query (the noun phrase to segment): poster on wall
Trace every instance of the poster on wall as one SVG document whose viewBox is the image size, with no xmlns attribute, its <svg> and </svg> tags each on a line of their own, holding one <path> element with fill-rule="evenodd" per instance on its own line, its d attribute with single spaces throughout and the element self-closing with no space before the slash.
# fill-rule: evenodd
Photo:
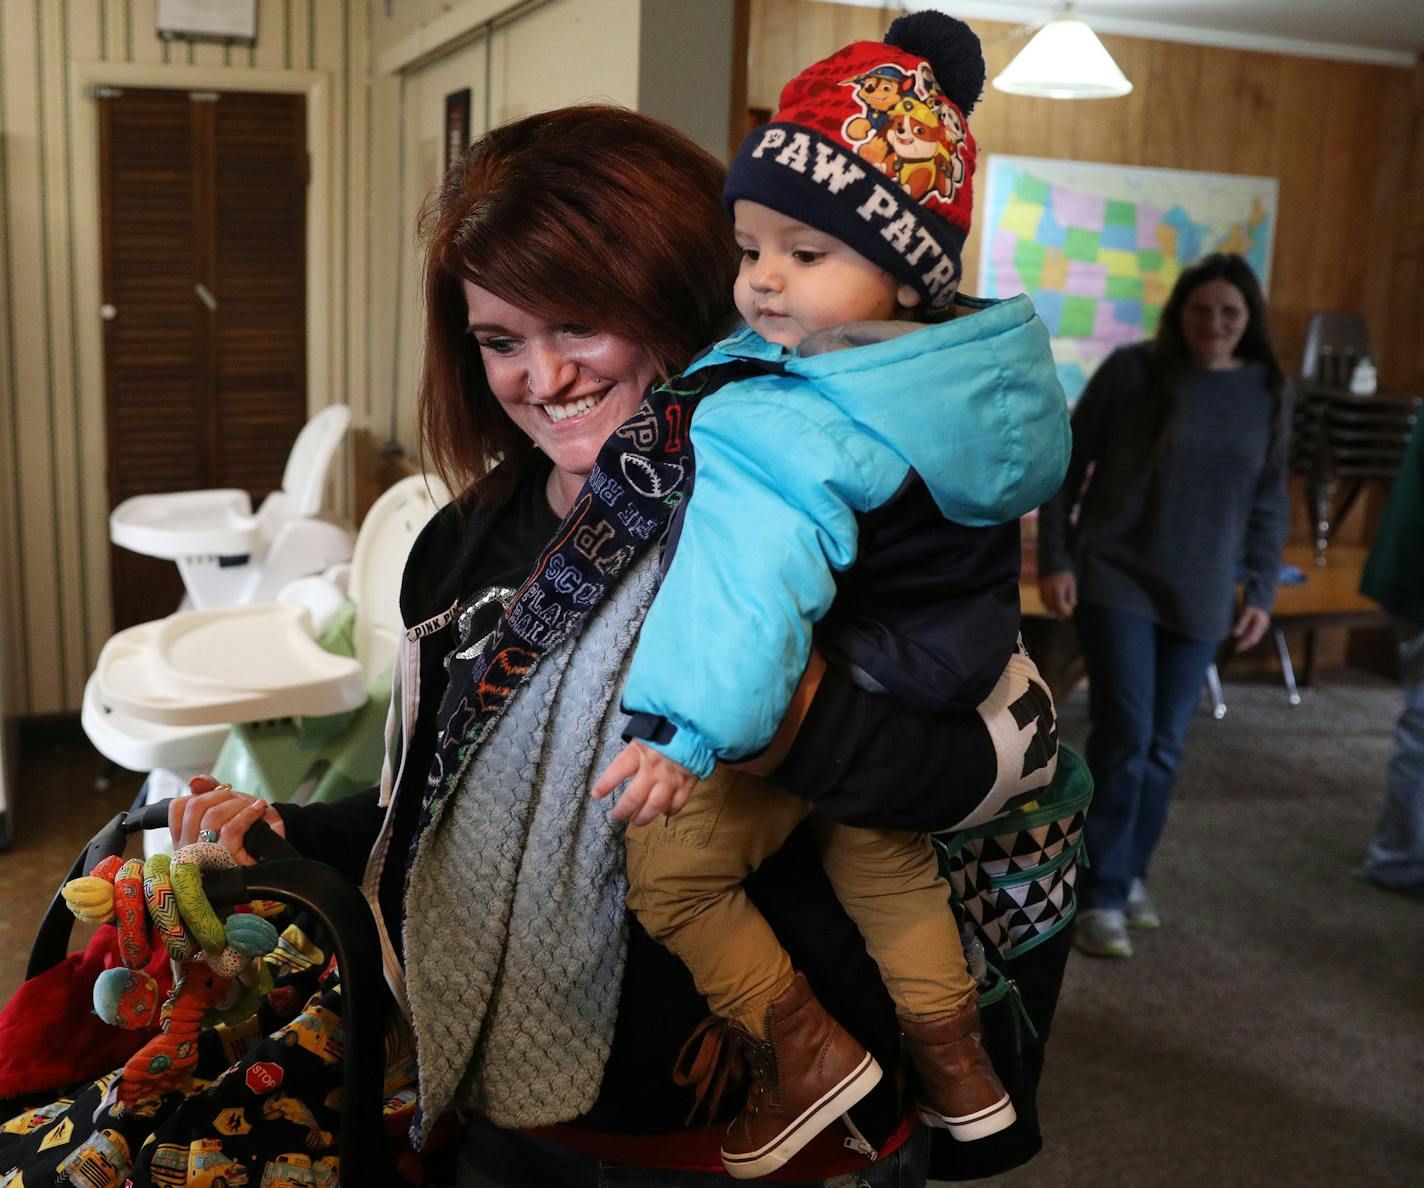
<svg viewBox="0 0 1424 1188">
<path fill-rule="evenodd" d="M 979 220 L 983 228 L 977 293 L 997 299 L 1027 292 L 1049 330 L 1058 371 L 1071 406 L 1098 365 L 1115 347 L 1154 335 L 1162 306 L 1183 268 L 1214 250 L 1242 254 L 1268 290 L 1277 201 L 1277 181 L 1271 178 L 1009 156 L 991 154 Z"/>
</svg>

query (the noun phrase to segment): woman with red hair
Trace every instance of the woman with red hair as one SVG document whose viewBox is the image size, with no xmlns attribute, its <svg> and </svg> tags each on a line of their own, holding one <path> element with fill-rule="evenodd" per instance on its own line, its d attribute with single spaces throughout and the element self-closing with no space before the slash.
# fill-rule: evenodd
<svg viewBox="0 0 1424 1188">
<path fill-rule="evenodd" d="M 421 1108 L 431 1121 L 449 1107 L 476 1111 L 461 1157 L 461 1184 L 581 1184 L 605 1161 L 648 1166 L 657 1185 L 721 1181 L 720 1126 L 687 1126 L 696 1088 L 672 1080 L 679 1049 L 707 1013 L 684 968 L 624 915 L 621 831 L 606 827 L 609 803 L 585 795 L 624 726 L 617 695 L 635 635 L 659 578 L 657 541 L 671 511 L 665 494 L 628 507 L 617 500 L 682 458 L 691 407 L 646 391 L 671 377 L 728 327 L 738 254 L 721 201 L 723 167 L 671 128 L 631 111 L 591 105 L 536 115 L 488 133 L 450 172 L 425 214 L 425 352 L 420 394 L 422 451 L 458 497 L 423 531 L 406 564 L 401 607 L 410 631 L 397 660 L 400 736 L 393 740 L 388 787 L 330 805 L 274 806 L 218 791 L 174 803 L 175 845 L 210 828 L 236 851 L 250 821 L 262 815 L 304 854 L 339 866 L 376 898 L 390 984 L 413 1025 L 421 1066 Z M 815 865 L 809 845 L 766 865 L 762 883 L 783 911 L 808 911 L 803 931 L 824 978 L 853 943 L 861 954 L 845 990 L 866 991 L 878 975 Z M 864 1169 L 874 1149 L 877 1175 L 923 1177 L 924 1142 L 907 1143 L 898 1102 L 889 1094 L 866 1110 L 866 1155 L 829 1142 L 801 1164 L 808 1179 Z M 597 548 L 607 525 L 658 519 L 663 521 L 617 575 Z M 562 578 L 589 617 L 557 643 L 545 629 Z M 472 758 L 460 759 L 449 740 L 481 731 L 476 719 L 496 686 L 513 689 Z M 553 935 L 528 943 L 549 921 L 579 942 L 573 954 Z M 893 1044 L 893 1012 L 872 1028 Z M 462 761 L 467 769 L 448 790 L 440 782 Z M 478 905 L 478 917 L 451 919 L 462 904 Z M 614 848 L 573 844 L 596 833 Z M 511 647 L 500 645 L 516 624 L 527 627 Z M 542 808 L 560 806 L 546 833 Z M 548 598 L 534 599 L 552 567 Z"/>
<path fill-rule="evenodd" d="M 619 693 L 638 629 L 659 580 L 659 547 L 691 466 L 685 431 L 695 403 L 673 377 L 727 326 L 738 255 L 720 198 L 723 167 L 674 129 L 623 108 L 585 105 L 531 116 L 486 134 L 447 175 L 427 214 L 425 359 L 419 393 L 423 452 L 457 495 L 418 538 L 406 565 L 386 771 L 381 787 L 331 805 L 276 805 L 220 788 L 175 801 L 169 819 L 175 847 L 212 834 L 243 861 L 246 830 L 263 818 L 303 854 L 333 865 L 363 886 L 378 921 L 391 995 L 414 1030 L 419 1100 L 411 1130 L 418 1146 L 452 1110 L 467 1120 L 458 1183 L 480 1185 L 656 1184 L 665 1188 L 722 1183 L 721 1126 L 688 1122 L 724 1066 L 710 1044 L 675 1079 L 674 1062 L 707 1013 L 683 964 L 647 937 L 625 911 L 622 836 L 587 790 L 623 743 Z M 905 711 L 813 662 L 778 737 L 753 767 L 801 796 L 883 788 L 885 770 L 900 772 L 887 813 L 954 821 L 963 811 L 943 801 L 957 743 L 940 722 Z M 805 835 L 768 860 L 746 885 L 821 998 L 891 1068 L 900 1042 L 893 1006 L 854 926 L 840 907 Z M 783 1170 L 796 1183 L 854 1174 L 864 1185 L 924 1183 L 929 1145 L 889 1078 L 857 1108 L 848 1133 L 826 1134 Z M 162 1104 L 162 1115 L 128 1123 L 135 1149 L 186 1110 L 185 1133 L 213 1133 L 202 1117 L 236 1081 L 219 1057 L 210 1093 Z M 278 1153 L 259 1122 L 239 1139 L 253 1183 Z M 340 1131 L 330 1097 L 304 1096 L 321 1135 Z M 1003 1165 L 1026 1159 L 1039 1142 L 1030 1119 Z M 146 1184 L 142 1154 L 130 1178 Z M 72 1109 L 96 1107 L 85 1090 Z"/>
</svg>

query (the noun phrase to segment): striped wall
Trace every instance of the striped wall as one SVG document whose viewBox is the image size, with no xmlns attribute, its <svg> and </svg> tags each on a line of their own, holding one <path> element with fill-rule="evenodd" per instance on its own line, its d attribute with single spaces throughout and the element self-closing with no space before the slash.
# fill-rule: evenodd
<svg viewBox="0 0 1424 1188">
<path fill-rule="evenodd" d="M 96 121 L 85 84 L 306 91 L 313 174 L 308 211 L 309 398 L 313 410 L 336 400 L 352 405 L 353 424 L 415 453 L 414 401 L 420 342 L 418 209 L 441 167 L 444 95 L 468 85 L 472 90 L 472 130 L 582 98 L 624 102 L 685 125 L 689 112 L 665 109 L 669 42 L 684 0 L 261 0 L 253 48 L 164 42 L 154 35 L 156 0 L 0 0 L 0 540 L 1 718 L 75 711 L 110 626 L 99 275 Z M 718 105 L 730 67 L 732 0 L 700 0 L 696 33 L 703 43 L 702 86 Z M 685 129 L 721 150 L 721 106 L 715 118 Z M 353 478 L 348 459 L 336 493 L 338 509 L 346 509 Z"/>
<path fill-rule="evenodd" d="M 110 629 L 102 371 L 98 318 L 97 202 L 93 114 L 77 83 L 119 75 L 130 85 L 247 89 L 311 89 L 309 144 L 324 175 L 313 182 L 318 201 L 308 211 L 311 296 L 328 295 L 312 316 L 310 403 L 314 409 L 336 400 L 351 402 L 357 424 L 367 421 L 368 394 L 361 328 L 366 318 L 365 210 L 368 109 L 365 75 L 367 17 L 383 0 L 259 0 L 257 44 L 249 47 L 164 42 L 155 35 L 155 0 L 0 0 L 0 563 L 6 716 L 77 710 L 84 681 Z M 343 474 L 337 496 L 344 500 L 349 474 Z"/>
</svg>

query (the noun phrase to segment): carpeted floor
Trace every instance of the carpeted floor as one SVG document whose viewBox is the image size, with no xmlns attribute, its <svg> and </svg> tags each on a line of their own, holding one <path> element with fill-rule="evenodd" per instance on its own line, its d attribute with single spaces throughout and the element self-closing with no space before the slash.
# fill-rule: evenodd
<svg viewBox="0 0 1424 1188">
<path fill-rule="evenodd" d="M 1400 691 L 1382 680 L 1349 671 L 1324 674 L 1293 709 L 1277 682 L 1227 685 L 1228 714 L 1218 723 L 1203 707 L 1193 724 L 1172 816 L 1149 883 L 1166 922 L 1159 933 L 1138 935 L 1131 961 L 1103 961 L 1074 954 L 1068 968 L 1040 1095 L 1046 1150 L 1026 1168 L 986 1182 L 1004 1188 L 1085 1188 L 1089 1186 L 1406 1185 L 1424 1183 L 1424 903 L 1376 889 L 1351 877 L 1372 827 Z M 1086 695 L 1079 690 L 1062 707 L 1064 738 L 1080 746 L 1086 735 Z"/>
</svg>

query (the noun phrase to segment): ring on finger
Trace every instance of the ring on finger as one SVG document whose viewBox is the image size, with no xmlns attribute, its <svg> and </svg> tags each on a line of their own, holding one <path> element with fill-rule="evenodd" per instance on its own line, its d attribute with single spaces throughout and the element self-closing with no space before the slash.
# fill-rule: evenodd
<svg viewBox="0 0 1424 1188">
<path fill-rule="evenodd" d="M 198 834 L 198 840 L 202 842 L 215 843 L 219 840 L 219 831 L 212 829 L 201 829 Z"/>
</svg>

